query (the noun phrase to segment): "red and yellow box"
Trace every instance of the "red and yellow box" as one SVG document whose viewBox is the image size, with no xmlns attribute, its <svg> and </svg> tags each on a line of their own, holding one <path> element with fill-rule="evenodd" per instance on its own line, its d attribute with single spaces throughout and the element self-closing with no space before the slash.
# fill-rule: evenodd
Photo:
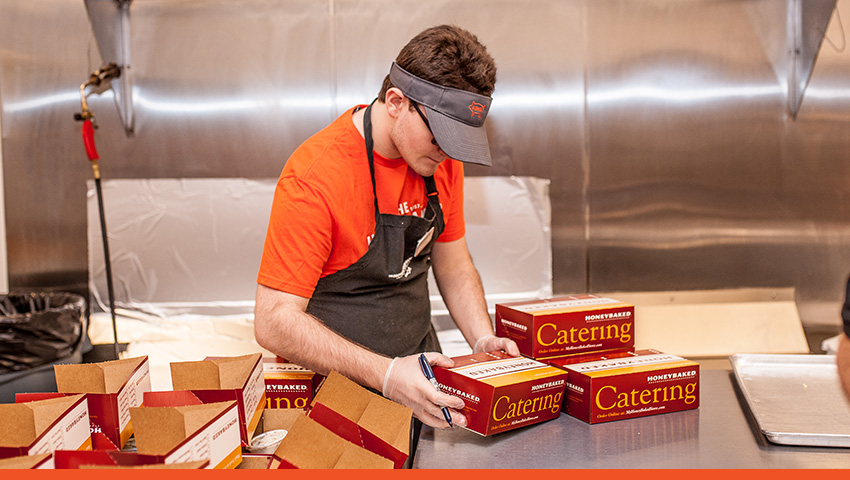
<svg viewBox="0 0 850 480">
<path fill-rule="evenodd" d="M 233 400 L 222 402 L 204 403 L 188 391 L 182 390 L 170 392 L 145 392 L 144 397 L 145 407 L 131 408 L 130 412 L 135 431 L 136 453 L 148 463 L 165 464 L 182 464 L 201 461 L 207 469 L 233 469 L 241 462 L 242 446 L 240 436 L 240 417 L 237 401 Z"/>
<path fill-rule="evenodd" d="M 89 364 L 62 364 L 53 366 L 58 392 L 38 393 L 16 393 L 16 402 L 25 402 L 85 393 L 89 409 L 92 447 L 101 450 L 120 450 L 134 433 L 128 408 L 142 406 L 143 393 L 151 390 L 150 368 L 147 355 L 140 357 Z"/>
<path fill-rule="evenodd" d="M 75 395 L 11 404 L 0 404 L 0 458 L 4 458 L 49 453 L 62 449 L 75 450 L 92 450 L 90 430 L 88 403 L 84 394 Z"/>
<path fill-rule="evenodd" d="M 320 384 L 325 377 L 319 374 L 279 357 L 263 357 L 263 369 L 266 403 L 265 408 L 269 409 L 282 408 L 299 408 L 303 409 L 309 407 Z"/>
<path fill-rule="evenodd" d="M 463 399 L 466 405 L 462 410 L 467 419 L 467 428 L 485 436 L 549 420 L 559 416 L 568 372 L 535 360 L 523 357 L 512 357 L 502 352 L 490 352 L 454 357 L 455 366 L 451 368 L 434 367 L 434 373 L 442 391 Z"/>
<path fill-rule="evenodd" d="M 699 408 L 699 363 L 680 357 L 649 349 L 637 351 L 626 356 L 564 365 L 564 369 L 568 372 L 564 410 L 570 415 L 592 424 Z"/>
<path fill-rule="evenodd" d="M 204 403 L 224 402 L 232 400 L 237 401 L 240 422 L 239 427 L 242 443 L 245 447 L 250 444 L 251 436 L 256 429 L 265 406 L 265 394 L 263 378 L 262 353 L 230 357 L 208 357 L 201 361 L 175 362 L 170 363 L 173 391 L 189 391 Z"/>
<path fill-rule="evenodd" d="M 514 339 L 522 354 L 534 359 L 602 350 L 629 348 L 634 346 L 634 306 L 617 300 L 587 294 L 560 297 L 549 299 L 501 304 L 496 304 L 496 335 Z"/>
</svg>

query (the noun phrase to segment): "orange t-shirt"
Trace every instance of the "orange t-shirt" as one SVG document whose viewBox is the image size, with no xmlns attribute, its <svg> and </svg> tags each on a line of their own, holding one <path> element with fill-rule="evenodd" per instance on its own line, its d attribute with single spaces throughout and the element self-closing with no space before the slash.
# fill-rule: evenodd
<svg viewBox="0 0 850 480">
<path fill-rule="evenodd" d="M 348 267 L 365 254 L 375 230 L 374 198 L 364 140 L 352 122 L 353 107 L 297 148 L 286 162 L 276 187 L 257 283 L 268 287 L 307 298 L 311 297 L 319 279 Z M 375 153 L 375 178 L 380 213 L 421 216 L 427 202 L 423 178 L 410 169 L 404 159 L 386 159 Z M 446 242 L 461 239 L 465 233 L 463 210 L 463 166 L 459 161 L 448 159 L 439 165 L 434 175 L 446 228 L 437 241 Z"/>
</svg>

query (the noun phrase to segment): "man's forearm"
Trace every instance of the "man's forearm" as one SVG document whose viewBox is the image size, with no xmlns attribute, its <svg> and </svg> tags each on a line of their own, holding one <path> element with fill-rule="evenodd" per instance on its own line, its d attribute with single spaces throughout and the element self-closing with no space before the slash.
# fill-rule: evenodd
<svg viewBox="0 0 850 480">
<path fill-rule="evenodd" d="M 262 347 L 301 366 L 325 375 L 334 370 L 362 385 L 381 391 L 384 375 L 390 363 L 391 359 L 371 351 L 344 338 L 328 328 L 317 319 L 304 311 L 307 299 L 292 296 L 259 285 L 255 310 L 255 335 L 258 342 Z"/>
</svg>

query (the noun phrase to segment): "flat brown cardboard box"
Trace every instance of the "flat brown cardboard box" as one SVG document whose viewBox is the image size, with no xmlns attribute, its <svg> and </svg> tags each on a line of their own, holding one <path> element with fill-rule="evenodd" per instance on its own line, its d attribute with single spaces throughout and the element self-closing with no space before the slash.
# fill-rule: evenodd
<svg viewBox="0 0 850 480">
<path fill-rule="evenodd" d="M 308 417 L 303 415 L 298 417 L 290 428 L 289 432 L 275 452 L 277 468 L 322 469 L 393 469 L 393 461 L 369 451 L 342 438 Z"/>
<path fill-rule="evenodd" d="M 162 457 L 162 463 L 181 463 L 204 459 L 194 457 L 192 451 L 202 450 L 209 452 L 209 468 L 234 468 L 241 460 L 241 444 L 238 428 L 239 419 L 235 401 L 170 407 L 143 407 L 130 409 L 135 429 L 135 439 L 138 453 Z"/>
<path fill-rule="evenodd" d="M 0 459 L 0 469 L 52 469 L 53 467 L 51 453 L 45 453 L 28 456 L 19 456 Z"/>
<path fill-rule="evenodd" d="M 232 357 L 208 357 L 203 361 L 176 362 L 170 363 L 173 391 L 190 391 L 205 403 L 219 402 L 233 400 L 237 400 L 240 422 L 240 434 L 243 445 L 248 445 L 259 422 L 265 406 L 265 387 L 263 373 L 262 353 Z"/>
<path fill-rule="evenodd" d="M 79 450 L 91 450 L 92 446 L 88 418 L 88 405 L 83 394 L 22 403 L 0 404 L 0 458 L 52 452 L 60 448 Z"/>
<path fill-rule="evenodd" d="M 393 461 L 396 468 L 400 468 L 409 455 L 412 411 L 408 408 L 371 392 L 336 372 L 330 372 L 313 401 L 309 417 L 347 440 Z"/>
</svg>

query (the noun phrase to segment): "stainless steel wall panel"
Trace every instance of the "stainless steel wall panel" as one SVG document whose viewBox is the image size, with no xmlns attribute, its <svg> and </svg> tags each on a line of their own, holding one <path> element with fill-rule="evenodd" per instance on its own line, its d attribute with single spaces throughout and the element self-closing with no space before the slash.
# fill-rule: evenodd
<svg viewBox="0 0 850 480">
<path fill-rule="evenodd" d="M 715 288 L 765 284 L 764 274 L 773 268 L 763 248 L 763 235 L 786 216 L 780 200 L 779 140 L 783 130 L 784 94 L 739 2 L 606 2 L 589 2 L 588 105 L 589 153 L 591 160 L 589 196 L 590 211 L 589 282 L 591 290 Z M 764 268 L 753 269 L 733 258 L 751 257 Z M 768 284 L 785 280 L 770 274 Z M 745 250 L 736 255 L 734 250 L 743 246 Z"/>
<path fill-rule="evenodd" d="M 131 7 L 134 90 L 137 123 L 135 137 L 129 140 L 115 139 L 107 144 L 118 146 L 115 157 L 131 160 L 120 169 L 123 177 L 276 177 L 285 160 L 299 143 L 331 121 L 333 113 L 334 80 L 331 75 L 330 23 L 327 2 L 300 0 L 286 2 L 203 0 L 176 2 L 160 0 L 136 0 Z"/>
<path fill-rule="evenodd" d="M 497 60 L 499 77 L 488 127 L 495 163 L 492 168 L 468 166 L 467 175 L 518 175 L 551 179 L 553 288 L 559 292 L 795 286 L 799 303 L 825 303 L 834 310 L 850 268 L 850 133 L 850 62 L 844 37 L 850 23 L 850 0 L 839 0 L 796 120 L 788 117 L 787 0 L 438 0 L 433 2 L 365 0 L 134 0 L 130 10 L 135 136 L 126 138 L 110 91 L 88 99 L 100 126 L 96 136 L 104 178 L 276 177 L 293 148 L 352 104 L 372 100 L 397 51 L 413 34 L 430 25 L 454 22 L 476 33 Z M 73 113 L 79 110 L 78 86 L 102 63 L 80 0 L 0 1 L 0 93 L 10 281 L 11 288 L 75 288 L 86 284 L 85 183 L 91 176 Z M 822 321 L 837 321 L 827 312 Z"/>
<path fill-rule="evenodd" d="M 85 11 L 81 2 L 54 0 L 31 2 L 24 0 L 11 0 L 0 3 L 0 92 L 3 150 L 8 259 L 10 288 L 60 286 L 84 292 L 86 283 L 86 251 L 83 233 L 85 202 L 85 182 L 91 171 L 82 149 L 79 126 L 73 119 L 73 114 L 80 109 L 78 87 L 87 78 L 92 44 Z"/>
</svg>

